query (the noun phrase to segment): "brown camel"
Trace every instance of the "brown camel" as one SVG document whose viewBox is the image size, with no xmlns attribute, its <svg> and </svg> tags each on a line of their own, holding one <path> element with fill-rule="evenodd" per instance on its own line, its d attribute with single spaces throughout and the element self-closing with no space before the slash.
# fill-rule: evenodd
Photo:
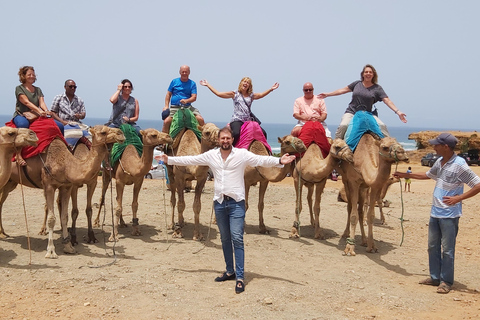
<svg viewBox="0 0 480 320">
<path fill-rule="evenodd" d="M 141 130 L 143 145 L 143 150 L 141 158 L 133 145 L 128 145 L 125 149 L 120 159 L 111 172 L 105 166 L 102 170 L 102 191 L 99 209 L 94 225 L 99 225 L 99 220 L 101 209 L 105 202 L 105 195 L 111 178 L 115 178 L 116 196 L 115 220 L 109 241 L 118 241 L 118 225 L 124 224 L 122 216 L 123 207 L 122 202 L 125 185 L 133 185 L 133 190 L 132 211 L 133 215 L 132 224 L 132 235 L 136 236 L 141 235 L 139 228 L 137 215 L 138 205 L 138 198 L 145 176 L 151 168 L 155 146 L 173 143 L 172 140 L 168 134 L 159 131 L 155 129 Z"/>
<path fill-rule="evenodd" d="M 76 252 L 71 243 L 67 228 L 68 214 L 68 204 L 72 185 L 78 185 L 88 182 L 97 177 L 100 166 L 104 156 L 104 141 L 115 140 L 124 141 L 123 133 L 118 129 L 110 128 L 103 126 L 97 126 L 91 132 L 93 139 L 93 145 L 97 145 L 90 150 L 90 156 L 84 159 L 78 159 L 71 153 L 65 143 L 59 139 L 54 139 L 43 153 L 25 160 L 27 161 L 26 171 L 21 172 L 21 177 L 13 170 L 10 179 L 7 183 L 0 191 L 0 221 L 1 223 L 1 209 L 5 200 L 10 192 L 15 189 L 21 178 L 21 183 L 26 186 L 40 188 L 43 186 L 46 202 L 48 234 L 48 242 L 46 258 L 57 258 L 53 241 L 53 230 L 55 225 L 54 202 L 55 190 L 59 188 L 59 210 L 62 228 L 62 241 L 65 253 L 74 253 Z M 7 236 L 4 232 L 3 227 L 0 223 L 0 236 Z"/>
<path fill-rule="evenodd" d="M 315 238 L 325 239 L 319 223 L 320 207 L 321 198 L 327 179 L 331 174 L 336 165 L 341 161 L 353 161 L 353 155 L 344 140 L 336 139 L 331 144 L 330 152 L 324 160 L 320 148 L 314 142 L 310 145 L 301 160 L 297 163 L 293 172 L 295 192 L 297 201 L 296 202 L 295 219 L 289 238 L 300 238 L 299 231 L 300 224 L 299 219 L 302 208 L 302 186 L 305 185 L 308 191 L 307 195 L 307 199 L 309 207 L 310 217 L 310 222 L 315 228 Z M 315 202 L 312 207 L 312 198 L 315 187 Z"/>
<path fill-rule="evenodd" d="M 12 158 L 14 153 L 18 151 L 25 146 L 36 146 L 38 139 L 36 135 L 33 130 L 22 128 L 15 128 L 4 126 L 6 127 L 0 127 L 0 188 L 2 188 L 8 181 L 10 177 L 12 169 Z"/>
<path fill-rule="evenodd" d="M 167 166 L 170 183 L 171 196 L 170 200 L 172 219 L 173 237 L 183 237 L 182 230 L 185 224 L 183 213 L 186 207 L 184 197 L 185 186 L 188 181 L 196 180 L 195 193 L 193 205 L 194 219 L 194 229 L 193 240 L 203 240 L 204 238 L 200 230 L 199 219 L 201 208 L 201 197 L 203 189 L 207 179 L 208 166 Z M 186 130 L 177 136 L 173 145 L 173 150 L 169 150 L 168 154 L 172 156 L 178 156 L 197 155 L 214 148 L 218 143 L 218 127 L 212 123 L 208 123 L 203 126 L 198 128 L 202 130 L 202 137 L 200 143 L 195 133 L 191 130 Z M 175 224 L 175 218 L 176 192 L 178 195 L 178 222 Z"/>
<path fill-rule="evenodd" d="M 282 168 L 269 167 L 271 168 L 259 167 L 255 168 L 251 167 L 247 167 L 244 174 L 245 188 L 245 202 L 246 210 L 248 210 L 248 199 L 250 186 L 255 185 L 258 181 L 259 185 L 259 198 L 258 202 L 259 222 L 259 232 L 263 234 L 269 233 L 264 223 L 263 210 L 264 212 L 264 198 L 269 182 L 277 182 L 281 181 L 286 177 L 288 173 L 292 174 L 293 163 L 289 163 Z M 282 138 L 278 138 L 278 140 L 281 145 L 281 156 L 287 153 L 291 154 L 302 153 L 306 151 L 306 148 L 303 142 L 298 138 L 288 135 Z M 249 146 L 248 150 L 259 155 L 270 155 L 267 149 L 261 142 L 254 140 Z"/>
<path fill-rule="evenodd" d="M 408 161 L 408 158 L 402 146 L 393 137 L 386 137 L 380 140 L 376 140 L 371 134 L 364 134 L 360 140 L 354 154 L 354 159 L 353 164 L 349 162 L 341 162 L 337 169 L 342 176 L 342 180 L 344 184 L 348 200 L 347 211 L 347 226 L 343 235 L 348 238 L 344 254 L 349 255 L 355 255 L 355 230 L 357 222 L 363 220 L 363 214 L 366 189 L 371 188 L 367 215 L 368 237 L 366 240 L 363 223 L 359 223 L 362 235 L 362 245 L 367 245 L 367 252 L 377 252 L 373 237 L 374 204 L 380 196 L 381 191 L 390 176 L 392 164 L 399 161 Z"/>
<path fill-rule="evenodd" d="M 385 217 L 383 211 L 383 207 L 389 205 L 384 205 L 384 201 L 385 202 L 389 200 L 384 200 L 387 193 L 391 185 L 400 181 L 400 179 L 395 177 L 389 177 L 389 178 L 386 183 L 383 187 L 381 191 L 380 196 L 377 200 L 376 203 L 376 207 L 379 207 L 381 223 L 382 225 L 385 224 Z M 348 202 L 344 186 L 338 193 L 338 201 L 343 202 Z M 370 189 L 367 189 L 366 191 L 364 209 L 367 210 L 368 208 L 369 199 L 370 193 Z M 366 224 L 366 221 L 363 222 Z"/>
</svg>

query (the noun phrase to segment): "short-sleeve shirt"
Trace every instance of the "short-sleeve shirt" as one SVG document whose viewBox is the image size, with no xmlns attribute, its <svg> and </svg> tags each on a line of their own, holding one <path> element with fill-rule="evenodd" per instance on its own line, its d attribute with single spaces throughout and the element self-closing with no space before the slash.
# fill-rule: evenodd
<svg viewBox="0 0 480 320">
<path fill-rule="evenodd" d="M 109 125 L 113 125 L 116 127 L 120 127 L 124 122 L 123 117 L 131 118 L 135 115 L 136 103 L 134 96 L 129 96 L 128 100 L 123 99 L 122 95 L 119 95 L 116 103 L 112 107 L 112 113 L 109 120 Z M 136 124 L 133 122 L 128 122 L 131 124 Z"/>
<path fill-rule="evenodd" d="M 38 87 L 34 86 L 34 90 L 35 89 L 33 93 L 26 89 L 23 85 L 18 85 L 15 90 L 16 102 L 16 107 L 15 112 L 13 116 L 20 115 L 24 112 L 30 111 L 30 109 L 19 101 L 19 96 L 21 95 L 25 95 L 30 102 L 36 106 L 39 107 L 39 99 L 44 96 L 42 90 Z"/>
<path fill-rule="evenodd" d="M 436 161 L 430 170 L 425 173 L 430 178 L 436 181 L 433 197 L 431 212 L 431 217 L 438 218 L 456 218 L 462 216 L 462 204 L 460 201 L 454 205 L 450 206 L 443 202 L 443 196 L 453 196 L 463 194 L 464 183 L 473 188 L 476 185 L 480 183 L 480 179 L 468 166 L 464 159 L 454 154 L 442 167 L 441 162 L 443 158 L 441 157 Z"/>
<path fill-rule="evenodd" d="M 372 112 L 372 108 L 375 103 L 383 100 L 383 99 L 388 97 L 381 86 L 377 84 L 375 84 L 367 88 L 363 85 L 362 81 L 358 80 L 347 86 L 352 92 L 352 99 L 347 108 L 345 113 L 349 113 L 354 114 L 358 111 L 367 111 Z"/>
<path fill-rule="evenodd" d="M 65 93 L 59 95 L 55 96 L 51 107 L 51 111 L 56 113 L 62 120 L 67 121 L 80 121 L 74 115 L 78 113 L 82 113 L 86 112 L 85 110 L 84 101 L 75 94 L 71 102 Z"/>
<path fill-rule="evenodd" d="M 296 99 L 294 105 L 294 109 L 293 114 L 306 115 L 310 117 L 315 116 L 319 117 L 320 116 L 327 113 L 326 105 L 325 104 L 324 99 L 319 99 L 315 94 L 312 99 L 307 99 L 303 96 Z"/>
<path fill-rule="evenodd" d="M 172 93 L 171 102 L 170 100 L 170 105 L 177 106 L 181 106 L 180 100 L 185 99 L 189 99 L 193 94 L 197 94 L 197 89 L 196 84 L 193 80 L 189 79 L 185 82 L 181 81 L 180 77 L 172 80 L 169 86 L 168 91 Z M 190 106 L 191 104 L 189 103 L 184 106 Z"/>
</svg>

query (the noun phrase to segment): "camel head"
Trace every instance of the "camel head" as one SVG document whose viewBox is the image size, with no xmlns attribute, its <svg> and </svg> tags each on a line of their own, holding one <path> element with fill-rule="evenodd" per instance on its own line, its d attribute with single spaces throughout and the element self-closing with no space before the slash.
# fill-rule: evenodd
<svg viewBox="0 0 480 320">
<path fill-rule="evenodd" d="M 334 140 L 333 139 L 330 150 L 330 155 L 335 158 L 341 160 L 347 161 L 348 162 L 353 163 L 353 153 L 346 143 L 343 139 L 338 139 L 338 138 Z"/>
<path fill-rule="evenodd" d="M 24 128 L 14 128 L 5 126 L 0 128 L 0 145 L 11 145 L 11 147 L 37 146 L 38 139 L 34 131 Z"/>
<path fill-rule="evenodd" d="M 283 154 L 286 153 L 292 154 L 305 152 L 307 149 L 302 140 L 296 137 L 294 137 L 290 135 L 287 135 L 282 138 L 278 137 L 278 141 L 281 145 L 281 151 Z"/>
<path fill-rule="evenodd" d="M 0 144 L 4 145 L 5 144 L 11 145 L 13 147 L 37 146 L 38 139 L 34 131 L 24 128 L 0 127 Z"/>
<path fill-rule="evenodd" d="M 390 162 L 397 162 L 401 161 L 408 162 L 409 160 L 407 155 L 403 147 L 398 143 L 396 139 L 392 137 L 386 137 L 381 139 L 379 145 L 379 150 L 380 156 L 385 158 Z"/>
<path fill-rule="evenodd" d="M 203 144 L 205 142 L 213 147 L 218 145 L 218 135 L 219 129 L 215 124 L 211 123 L 207 123 L 202 127 L 201 128 L 202 134 L 202 138 L 201 139 Z"/>
<path fill-rule="evenodd" d="M 92 136 L 93 145 L 104 144 L 110 144 L 115 142 L 122 143 L 125 141 L 125 137 L 123 133 L 120 129 L 116 128 L 112 128 L 102 125 L 98 125 L 90 128 L 89 131 Z"/>
<path fill-rule="evenodd" d="M 142 134 L 143 140 L 143 144 L 146 146 L 153 146 L 164 145 L 166 144 L 171 145 L 173 143 L 173 139 L 171 138 L 169 134 L 162 132 L 152 128 L 148 128 L 150 129 L 141 130 L 140 133 Z"/>
</svg>

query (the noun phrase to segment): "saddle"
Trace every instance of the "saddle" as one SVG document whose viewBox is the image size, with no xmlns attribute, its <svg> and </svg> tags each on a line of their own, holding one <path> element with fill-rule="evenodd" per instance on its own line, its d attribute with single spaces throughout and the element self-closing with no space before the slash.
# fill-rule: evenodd
<svg viewBox="0 0 480 320">
<path fill-rule="evenodd" d="M 330 144 L 326 135 L 325 130 L 323 126 L 320 122 L 314 121 L 307 121 L 303 126 L 298 137 L 298 138 L 302 140 L 306 147 L 307 148 L 313 143 L 317 144 L 321 150 L 323 157 L 326 158 L 330 150 Z"/>
</svg>

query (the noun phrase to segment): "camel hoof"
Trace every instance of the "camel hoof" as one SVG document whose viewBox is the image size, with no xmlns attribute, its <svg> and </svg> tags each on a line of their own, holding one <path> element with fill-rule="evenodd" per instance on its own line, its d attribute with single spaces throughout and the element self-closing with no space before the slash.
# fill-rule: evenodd
<svg viewBox="0 0 480 320">
<path fill-rule="evenodd" d="M 109 237 L 109 241 L 112 242 L 116 241 L 117 243 L 119 241 L 118 237 L 112 235 L 112 236 Z"/>
<path fill-rule="evenodd" d="M 300 238 L 299 234 L 297 233 L 291 233 L 289 236 L 290 239 L 296 239 Z"/>
<path fill-rule="evenodd" d="M 63 252 L 69 254 L 74 254 L 76 253 L 76 249 L 74 248 L 70 242 L 69 242 L 65 244 L 64 243 L 64 247 Z"/>
<path fill-rule="evenodd" d="M 137 228 L 134 228 L 132 231 L 132 236 L 140 236 L 142 235 L 141 231 Z"/>
<path fill-rule="evenodd" d="M 172 235 L 173 238 L 182 238 L 184 237 L 181 231 L 179 230 L 175 230 Z"/>
<path fill-rule="evenodd" d="M 0 233 L 0 239 L 5 239 L 9 237 L 9 235 L 5 233 L 1 232 L 3 233 Z"/>
<path fill-rule="evenodd" d="M 193 239 L 195 241 L 204 241 L 204 237 L 201 233 L 200 235 L 194 236 Z"/>
<path fill-rule="evenodd" d="M 95 220 L 93 223 L 93 226 L 96 227 L 100 227 L 100 225 L 99 220 Z"/>
<path fill-rule="evenodd" d="M 95 236 L 93 231 L 88 231 L 88 240 L 85 241 L 89 244 L 93 243 L 97 243 L 98 241 Z M 84 237 L 85 239 L 85 236 Z"/>
<path fill-rule="evenodd" d="M 316 239 L 325 240 L 325 236 L 322 234 L 316 234 L 314 238 Z"/>
<path fill-rule="evenodd" d="M 260 229 L 259 232 L 261 234 L 270 234 L 270 230 L 269 230 L 265 228 L 264 229 Z"/>
<path fill-rule="evenodd" d="M 355 246 L 353 245 L 347 244 L 345 249 L 343 253 L 344 256 L 354 256 L 356 255 L 355 250 L 354 252 Z"/>
<path fill-rule="evenodd" d="M 57 259 L 58 257 L 59 256 L 55 253 L 55 249 L 53 248 L 47 248 L 47 252 L 45 256 L 45 258 L 53 259 Z"/>
<path fill-rule="evenodd" d="M 38 234 L 39 235 L 43 235 L 43 236 L 47 235 L 47 233 L 45 229 L 41 229 Z"/>
<path fill-rule="evenodd" d="M 378 251 L 379 250 L 375 247 L 367 247 L 366 250 L 366 252 L 371 253 L 377 253 Z"/>
</svg>

